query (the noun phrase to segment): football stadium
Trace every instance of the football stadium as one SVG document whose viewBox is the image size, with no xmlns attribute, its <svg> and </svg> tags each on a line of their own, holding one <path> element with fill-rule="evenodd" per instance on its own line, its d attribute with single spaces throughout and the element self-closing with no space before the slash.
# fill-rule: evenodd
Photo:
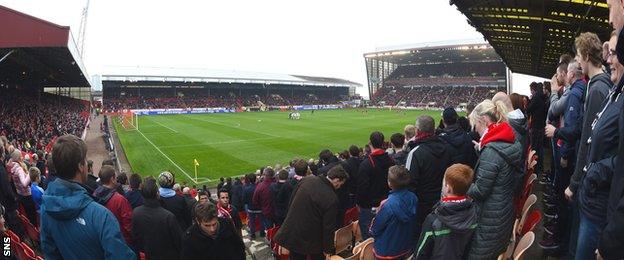
<svg viewBox="0 0 624 260">
<path fill-rule="evenodd" d="M 368 3 L 346 6 L 322 2 L 304 3 L 310 14 L 321 9 L 344 20 L 308 21 L 298 7 L 232 0 L 236 3 L 150 3 L 153 14 L 137 12 L 135 4 L 86 3 L 80 12 L 70 11 L 70 3 L 0 1 L 0 226 L 4 258 L 21 260 L 42 259 L 577 259 L 624 259 L 624 101 L 621 97 L 624 80 L 624 0 L 473 1 L 453 0 L 448 3 L 398 1 L 404 8 L 373 6 Z M 193 15 L 207 7 L 215 13 L 201 22 Z M 406 10 L 423 10 L 421 17 L 405 17 Z M 263 15 L 239 10 L 243 4 Z M 102 14 L 114 9 L 118 20 Z M 369 19 L 367 11 L 375 11 L 378 19 Z M 163 27 L 162 13 L 171 17 Z"/>
</svg>

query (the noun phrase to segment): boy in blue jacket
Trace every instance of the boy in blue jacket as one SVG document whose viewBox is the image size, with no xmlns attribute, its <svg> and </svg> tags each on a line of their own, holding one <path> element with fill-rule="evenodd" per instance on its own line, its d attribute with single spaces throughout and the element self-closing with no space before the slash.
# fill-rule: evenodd
<svg viewBox="0 0 624 260">
<path fill-rule="evenodd" d="M 467 258 L 477 219 L 476 208 L 470 199 L 465 196 L 473 180 L 473 170 L 468 166 L 461 164 L 454 164 L 448 168 L 445 172 L 443 188 L 443 196 L 441 200 L 427 217 L 422 227 L 423 227 L 417 247 L 414 259 L 438 259 L 442 260 L 465 259 Z"/>
<path fill-rule="evenodd" d="M 410 177 L 407 170 L 404 166 L 393 166 L 389 168 L 388 179 L 388 185 L 391 190 L 387 199 L 382 201 L 375 217 L 372 222 L 369 232 L 374 239 L 374 252 L 376 257 L 380 259 L 403 259 L 410 255 L 413 247 L 413 240 L 416 224 L 416 212 L 418 201 L 416 195 L 408 190 L 407 188 L 410 183 Z"/>
</svg>

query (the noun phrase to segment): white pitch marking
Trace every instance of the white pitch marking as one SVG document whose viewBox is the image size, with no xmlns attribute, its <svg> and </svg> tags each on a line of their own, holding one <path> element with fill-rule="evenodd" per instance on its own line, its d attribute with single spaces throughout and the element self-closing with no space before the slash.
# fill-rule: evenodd
<svg viewBox="0 0 624 260">
<path fill-rule="evenodd" d="M 232 128 L 239 128 L 230 125 L 218 122 L 208 120 L 199 118 L 193 118 L 185 115 L 185 117 L 186 117 L 197 120 L 207 122 L 224 126 Z M 264 135 L 271 136 L 277 138 L 282 138 L 279 136 L 275 135 L 259 131 L 247 128 L 243 128 L 243 130 L 253 132 Z"/>
<path fill-rule="evenodd" d="M 137 130 L 153 147 L 157 149 L 158 153 L 159 152 L 183 173 L 193 182 L 196 184 L 200 184 L 193 179 L 195 178 L 193 178 L 177 164 L 170 158 L 157 146 L 148 138 L 139 130 Z M 209 181 L 211 180 L 209 179 L 208 179 Z"/>
<path fill-rule="evenodd" d="M 262 138 L 242 139 L 238 140 L 222 141 L 218 142 L 198 143 L 194 144 L 174 145 L 162 146 L 159 148 L 170 148 L 187 147 L 204 146 L 208 146 L 216 144 L 224 144 L 237 143 L 262 140 L 276 139 L 278 137 L 262 137 Z"/>
<path fill-rule="evenodd" d="M 168 129 L 176 133 L 180 133 L 174 129 L 171 128 L 155 120 L 151 120 L 154 122 L 159 125 Z"/>
</svg>

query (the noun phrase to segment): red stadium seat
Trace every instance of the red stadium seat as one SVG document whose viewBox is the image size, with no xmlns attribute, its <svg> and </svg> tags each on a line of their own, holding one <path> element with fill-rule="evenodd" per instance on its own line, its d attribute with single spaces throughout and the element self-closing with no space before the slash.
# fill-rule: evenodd
<svg viewBox="0 0 624 260">
<path fill-rule="evenodd" d="M 21 240 L 17 234 L 16 234 L 12 231 L 11 230 L 7 230 L 6 233 L 11 239 L 11 242 L 15 241 L 19 243 L 20 241 L 21 243 Z"/>
<path fill-rule="evenodd" d="M 28 237 L 34 242 L 38 243 L 40 238 L 40 233 L 38 229 L 30 223 L 28 219 L 22 215 L 18 215 L 18 217 L 22 223 Z"/>
<path fill-rule="evenodd" d="M 530 213 L 530 214 L 525 221 L 525 222 L 520 233 L 518 235 L 523 236 L 530 231 L 533 231 L 534 227 L 538 225 L 541 220 L 542 217 L 541 212 L 537 211 L 539 210 L 535 210 Z"/>
<path fill-rule="evenodd" d="M 359 218 L 359 210 L 357 206 L 356 206 L 347 210 L 345 213 L 343 225 L 347 225 L 352 223 L 353 222 L 358 220 Z"/>
<path fill-rule="evenodd" d="M 37 259 L 37 257 L 35 253 L 26 243 L 23 242 L 21 243 L 25 258 L 21 258 L 24 259 L 33 260 Z"/>
</svg>

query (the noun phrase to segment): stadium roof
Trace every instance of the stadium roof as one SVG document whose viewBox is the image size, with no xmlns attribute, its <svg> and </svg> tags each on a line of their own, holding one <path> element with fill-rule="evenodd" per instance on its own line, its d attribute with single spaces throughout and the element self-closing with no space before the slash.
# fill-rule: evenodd
<svg viewBox="0 0 624 260">
<path fill-rule="evenodd" d="M 0 55 L 0 81 L 4 84 L 12 84 L 25 86 L 44 87 L 91 87 L 90 81 L 68 26 L 62 26 L 10 9 L 0 5 Z"/>
<path fill-rule="evenodd" d="M 375 52 L 365 53 L 364 58 L 389 62 L 398 65 L 409 65 L 446 63 L 469 62 L 479 62 L 483 61 L 490 62 L 502 62 L 500 58 L 489 44 L 480 40 L 461 40 L 457 41 L 453 41 L 424 43 L 378 48 Z"/>
<path fill-rule="evenodd" d="M 134 67 L 116 67 L 104 73 L 101 77 L 101 81 L 131 81 L 129 82 L 144 81 L 175 82 L 186 82 L 197 83 L 201 82 L 212 83 L 235 83 L 272 84 L 279 84 L 309 86 L 344 87 L 359 87 L 361 84 L 342 79 L 334 78 L 305 76 L 284 74 L 227 70 L 216 70 L 185 68 Z"/>
<path fill-rule="evenodd" d="M 608 23 L 608 8 L 605 1 L 581 0 L 542 0 L 538 1 L 524 0 L 500 0 L 496 1 L 466 0 L 451 0 L 450 5 L 454 4 L 468 19 L 468 23 L 480 32 L 502 58 L 512 72 L 520 73 L 548 78 L 553 75 L 560 55 L 573 50 L 574 38 L 583 32 L 596 32 L 603 41 L 608 40 L 611 29 Z"/>
</svg>

